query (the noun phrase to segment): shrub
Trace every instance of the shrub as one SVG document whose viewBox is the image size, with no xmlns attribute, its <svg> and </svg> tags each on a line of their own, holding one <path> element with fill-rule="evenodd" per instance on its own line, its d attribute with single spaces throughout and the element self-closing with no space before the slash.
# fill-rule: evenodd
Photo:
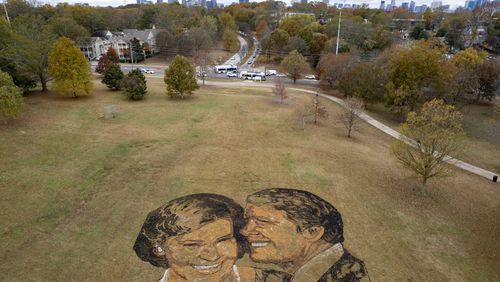
<svg viewBox="0 0 500 282">
<path fill-rule="evenodd" d="M 123 78 L 121 86 L 124 90 L 123 93 L 128 99 L 133 100 L 142 100 L 147 93 L 146 79 L 139 69 L 134 69 Z"/>
<path fill-rule="evenodd" d="M 124 78 L 124 74 L 121 70 L 119 65 L 110 65 L 106 70 L 103 77 L 102 82 L 104 84 L 109 88 L 113 90 L 120 90 L 121 88 L 122 79 Z"/>
</svg>

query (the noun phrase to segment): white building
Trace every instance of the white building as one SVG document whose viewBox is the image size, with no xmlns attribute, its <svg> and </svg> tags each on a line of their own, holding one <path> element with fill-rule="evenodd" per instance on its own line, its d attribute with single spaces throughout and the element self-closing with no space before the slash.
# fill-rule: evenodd
<svg viewBox="0 0 500 282">
<path fill-rule="evenodd" d="M 159 51 L 156 45 L 156 36 L 160 30 L 158 30 L 153 27 L 153 29 L 140 30 L 134 29 L 127 29 L 121 32 L 99 31 L 94 32 L 90 38 L 82 38 L 77 40 L 80 47 L 86 58 L 90 60 L 97 60 L 108 51 L 110 47 L 115 49 L 120 59 L 128 59 L 130 54 L 129 50 L 131 42 L 135 37 L 143 47 L 144 56 L 156 54 Z"/>
</svg>

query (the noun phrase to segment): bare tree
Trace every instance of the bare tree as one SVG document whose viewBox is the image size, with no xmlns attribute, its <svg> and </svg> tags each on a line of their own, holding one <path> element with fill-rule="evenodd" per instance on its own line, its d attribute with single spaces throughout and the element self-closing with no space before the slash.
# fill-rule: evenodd
<svg viewBox="0 0 500 282">
<path fill-rule="evenodd" d="M 280 104 L 283 104 L 284 100 L 288 98 L 287 93 L 285 85 L 283 80 L 281 77 L 277 77 L 275 85 L 272 90 L 274 94 L 280 97 Z"/>
<path fill-rule="evenodd" d="M 345 100 L 345 103 L 341 113 L 337 116 L 337 120 L 346 128 L 347 132 L 347 137 L 350 138 L 353 131 L 356 130 L 356 125 L 360 119 L 359 116 L 362 112 L 364 108 L 364 103 L 359 99 L 352 97 L 350 97 Z"/>
<path fill-rule="evenodd" d="M 315 94 L 312 99 L 308 111 L 313 117 L 314 121 L 314 124 L 317 124 L 318 119 L 321 118 L 328 118 L 328 113 L 326 109 L 319 99 L 319 95 Z"/>
<path fill-rule="evenodd" d="M 207 50 L 200 50 L 195 52 L 194 58 L 195 62 L 199 67 L 200 76 L 201 76 L 203 83 L 203 87 L 205 84 L 205 79 L 208 68 L 208 67 L 210 60 L 210 56 Z"/>
</svg>

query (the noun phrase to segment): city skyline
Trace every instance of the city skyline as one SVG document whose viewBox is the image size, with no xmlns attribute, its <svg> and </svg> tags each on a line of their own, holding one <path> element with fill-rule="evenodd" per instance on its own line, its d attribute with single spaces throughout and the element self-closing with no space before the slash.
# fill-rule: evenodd
<svg viewBox="0 0 500 282">
<path fill-rule="evenodd" d="M 70 4 L 81 3 L 87 3 L 93 6 L 120 6 L 125 4 L 134 4 L 138 2 L 135 0 L 69 0 L 65 1 L 55 0 L 42 0 L 41 3 L 48 3 L 54 5 L 65 2 Z M 353 0 L 349 1 L 345 1 L 346 4 L 361 4 L 365 3 L 369 4 L 370 8 L 379 8 L 380 4 L 380 0 Z M 456 8 L 460 6 L 464 7 L 465 0 L 446 0 L 441 2 L 444 5 L 450 5 L 451 8 Z M 227 5 L 234 3 L 238 3 L 238 0 L 218 0 L 217 3 Z M 418 1 L 418 0 L 413 2 L 415 2 L 417 6 L 425 4 L 429 6 L 433 1 L 428 1 L 424 0 Z M 401 7 L 401 3 L 406 2 L 411 2 L 404 0 L 396 0 L 396 5 Z M 343 1 L 330 0 L 330 5 L 333 5 L 335 3 L 343 3 Z M 291 0 L 286 1 L 282 1 L 290 5 Z M 252 2 L 263 2 L 261 1 L 249 1 Z M 390 3 L 391 0 L 386 1 L 386 3 Z M 152 2 L 156 3 L 156 0 Z M 163 1 L 166 3 L 167 1 Z M 179 3 L 182 1 L 178 1 Z"/>
</svg>

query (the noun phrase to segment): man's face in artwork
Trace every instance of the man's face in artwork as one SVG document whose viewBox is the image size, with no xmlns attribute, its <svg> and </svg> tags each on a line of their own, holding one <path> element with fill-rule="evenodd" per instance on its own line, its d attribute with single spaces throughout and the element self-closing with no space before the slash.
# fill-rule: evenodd
<svg viewBox="0 0 500 282">
<path fill-rule="evenodd" d="M 250 244 L 250 255 L 251 259 L 257 262 L 280 264 L 298 260 L 304 251 L 311 243 L 303 233 L 298 230 L 297 224 L 290 220 L 284 211 L 278 210 L 269 205 L 263 205 L 259 206 L 248 203 L 245 209 L 246 226 L 241 230 L 241 234 L 247 237 Z"/>
<path fill-rule="evenodd" d="M 200 228 L 193 230 L 188 233 L 171 237 L 167 239 L 163 246 L 169 263 L 169 269 L 189 281 L 221 281 L 232 273 L 232 268 L 237 258 L 237 242 L 233 235 L 233 228 L 231 220 L 227 219 L 217 219 L 217 220 L 204 224 Z"/>
</svg>

